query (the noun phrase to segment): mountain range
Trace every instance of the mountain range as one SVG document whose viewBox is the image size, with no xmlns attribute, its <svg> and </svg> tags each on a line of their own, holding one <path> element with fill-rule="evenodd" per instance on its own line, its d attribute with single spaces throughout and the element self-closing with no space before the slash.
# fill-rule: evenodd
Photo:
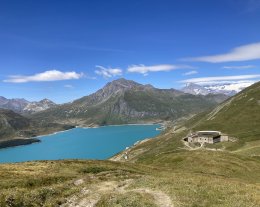
<svg viewBox="0 0 260 207">
<path fill-rule="evenodd" d="M 58 105 L 47 99 L 37 102 L 30 102 L 23 99 L 8 99 L 1 97 L 0 107 L 5 108 L 0 110 L 0 139 L 5 140 L 26 138 L 71 128 L 77 126 L 96 126 L 112 124 L 120 124 L 158 122 L 173 120 L 186 116 L 193 115 L 211 108 L 224 100 L 228 97 L 222 94 L 194 95 L 189 94 L 173 89 L 158 89 L 150 85 L 143 85 L 133 81 L 124 79 L 119 79 L 108 83 L 102 88 L 93 94 L 81 98 L 69 103 Z"/>
<path fill-rule="evenodd" d="M 14 112 L 23 114 L 24 112 L 25 114 L 29 113 L 29 114 L 38 112 L 44 110 L 49 109 L 47 108 L 55 107 L 57 104 L 48 99 L 44 99 L 40 101 L 36 102 L 38 101 L 31 102 L 25 99 L 17 98 L 12 99 L 8 99 L 2 96 L 0 96 L 0 108 L 4 109 L 8 109 L 14 111 Z"/>
<path fill-rule="evenodd" d="M 183 92 L 195 95 L 199 95 L 218 94 L 224 94 L 228 96 L 232 96 L 236 94 L 247 87 L 248 87 L 254 83 L 250 81 L 247 82 L 229 83 L 225 83 L 221 84 L 221 83 L 216 84 L 198 85 L 200 84 L 191 83 L 187 83 L 186 86 L 181 89 Z"/>
<path fill-rule="evenodd" d="M 101 89 L 91 95 L 83 97 L 70 103 L 61 105 L 36 113 L 31 116 L 32 119 L 48 122 L 51 120 L 60 123 L 85 126 L 116 124 L 122 124 L 148 122 L 155 122 L 165 120 L 175 120 L 181 117 L 200 112 L 210 108 L 221 102 L 227 98 L 227 96 L 220 94 L 210 94 L 205 96 L 188 94 L 174 89 L 160 89 L 156 88 L 151 85 L 143 85 L 133 81 L 124 79 L 123 78 L 111 82 L 107 84 Z"/>
</svg>

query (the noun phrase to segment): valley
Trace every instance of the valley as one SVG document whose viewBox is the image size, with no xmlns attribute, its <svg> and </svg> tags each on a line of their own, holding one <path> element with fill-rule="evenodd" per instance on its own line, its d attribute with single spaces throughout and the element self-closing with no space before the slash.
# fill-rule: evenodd
<svg viewBox="0 0 260 207">
<path fill-rule="evenodd" d="M 26 0 L 0 0 L 0 189 L 0 207 L 260 207 L 260 0 L 109 0 Z"/>
<path fill-rule="evenodd" d="M 0 126 L 1 131 L 0 136 L 0 147 L 6 146 L 6 144 L 1 144 L 1 140 L 19 139 L 16 143 L 21 143 L 20 139 L 29 138 L 47 134 L 72 128 L 77 126 L 86 127 L 94 127 L 106 125 L 155 123 L 161 123 L 167 121 L 172 121 L 185 116 L 189 116 L 206 110 L 225 100 L 228 97 L 220 94 L 196 95 L 187 94 L 174 89 L 157 89 L 150 85 L 143 85 L 133 81 L 122 78 L 106 84 L 103 88 L 92 94 L 81 98 L 72 102 L 59 105 L 54 104 L 51 100 L 45 99 L 39 102 L 29 102 L 22 99 L 3 99 L 2 103 L 7 103 L 0 106 L 3 108 L 0 112 L 0 119 L 2 120 Z M 19 112 L 9 111 L 12 109 Z M 8 105 L 10 109 L 5 109 Z M 23 143 L 28 143 L 28 139 Z M 23 105 L 25 101 L 27 105 Z M 25 108 L 21 109 L 22 105 Z M 36 140 L 31 139 L 32 142 Z"/>
<path fill-rule="evenodd" d="M 3 190 L 0 194 L 0 203 L 3 207 L 7 202 L 14 206 L 27 206 L 33 201 L 36 205 L 51 206 L 61 205 L 66 206 L 116 206 L 174 206 L 235 206 L 258 206 L 260 202 L 260 181 L 259 138 L 258 133 L 259 113 L 259 91 L 260 83 L 256 83 L 215 107 L 192 117 L 168 123 L 167 127 L 160 135 L 155 138 L 143 141 L 112 157 L 108 160 L 100 161 L 75 160 L 53 161 L 43 161 L 13 164 L 0 164 L 0 174 L 2 178 L 0 185 Z M 183 139 L 190 131 L 207 130 L 221 130 L 237 140 L 233 142 L 222 142 L 192 149 L 184 145 Z M 166 203 L 159 203 L 157 198 L 162 198 Z M 10 191 L 16 185 L 15 194 Z M 10 185 L 11 179 L 14 184 Z M 48 175 L 44 172 L 48 171 Z"/>
</svg>

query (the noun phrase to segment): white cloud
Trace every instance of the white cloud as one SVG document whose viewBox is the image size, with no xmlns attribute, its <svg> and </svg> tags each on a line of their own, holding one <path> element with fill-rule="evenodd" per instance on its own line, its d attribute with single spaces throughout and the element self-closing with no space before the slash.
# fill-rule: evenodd
<svg viewBox="0 0 260 207">
<path fill-rule="evenodd" d="M 179 82 L 186 83 L 194 83 L 204 85 L 208 84 L 219 83 L 220 81 L 228 83 L 228 82 L 237 81 L 247 81 L 251 79 L 255 79 L 260 78 L 260 74 L 256 74 L 252 75 L 247 75 L 229 76 L 225 76 L 207 77 L 195 78 L 183 80 Z"/>
<path fill-rule="evenodd" d="M 116 76 L 121 76 L 122 74 L 122 70 L 119 68 L 106 68 L 102 66 L 97 65 L 96 68 L 98 68 L 98 70 L 95 70 L 95 73 L 98 75 L 100 75 L 104 77 L 105 78 L 110 78 Z"/>
<path fill-rule="evenodd" d="M 195 70 L 190 71 L 182 74 L 185 76 L 193 75 L 199 73 Z"/>
<path fill-rule="evenodd" d="M 197 57 L 189 58 L 185 58 L 182 60 L 187 61 L 192 61 L 205 62 L 216 63 L 227 62 L 246 61 L 260 59 L 260 42 L 258 42 L 256 43 L 250 44 L 237 47 L 231 50 L 230 52 L 223 54 L 208 56 Z"/>
<path fill-rule="evenodd" d="M 4 80 L 4 82 L 17 83 L 36 82 L 57 81 L 63 80 L 78 79 L 84 76 L 84 74 L 82 73 L 77 73 L 73 71 L 69 72 L 63 72 L 56 70 L 49 70 L 51 71 L 47 71 L 28 76 L 21 75 L 17 75 L 9 76 L 8 79 Z"/>
<path fill-rule="evenodd" d="M 166 64 L 160 65 L 146 66 L 142 64 L 140 65 L 132 65 L 128 67 L 127 71 L 133 73 L 139 73 L 145 75 L 146 75 L 150 72 L 170 71 L 172 70 L 181 69 L 193 69 L 194 67 L 186 65 L 168 65 Z"/>
<path fill-rule="evenodd" d="M 251 65 L 244 65 L 240 66 L 225 66 L 222 68 L 227 69 L 247 69 L 254 68 L 257 66 Z"/>
<path fill-rule="evenodd" d="M 75 87 L 69 84 L 68 84 L 63 86 L 66 88 L 73 89 Z"/>
</svg>

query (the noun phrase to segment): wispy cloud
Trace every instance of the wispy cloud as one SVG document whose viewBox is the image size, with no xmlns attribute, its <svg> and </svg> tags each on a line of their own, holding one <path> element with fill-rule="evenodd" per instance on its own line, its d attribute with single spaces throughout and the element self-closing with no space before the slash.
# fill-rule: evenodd
<svg viewBox="0 0 260 207">
<path fill-rule="evenodd" d="M 104 77 L 105 78 L 109 78 L 117 76 L 121 76 L 123 72 L 120 68 L 106 68 L 102 66 L 98 65 L 95 67 L 99 69 L 95 70 L 95 73 L 98 75 L 100 75 Z"/>
<path fill-rule="evenodd" d="M 66 88 L 71 89 L 72 89 L 75 87 L 69 84 L 67 84 L 63 86 Z"/>
<path fill-rule="evenodd" d="M 243 65 L 239 66 L 226 66 L 222 67 L 225 69 L 247 69 L 256 68 L 256 66 L 252 65 Z"/>
<path fill-rule="evenodd" d="M 229 52 L 227 53 L 209 56 L 195 57 L 181 59 L 184 61 L 194 61 L 203 62 L 216 63 L 227 62 L 246 61 L 260 59 L 260 42 L 255 43 L 237 47 L 233 49 Z"/>
<path fill-rule="evenodd" d="M 229 76 L 224 76 L 208 77 L 204 77 L 188 79 L 180 81 L 182 83 L 194 83 L 203 85 L 204 84 L 208 84 L 217 83 L 221 81 L 224 82 L 239 81 L 243 80 L 243 81 L 247 80 L 258 79 L 260 78 L 260 74 L 254 74 L 252 75 L 247 75 Z"/>
<path fill-rule="evenodd" d="M 27 76 L 21 75 L 14 75 L 7 77 L 9 78 L 3 81 L 4 82 L 17 83 L 36 82 L 56 81 L 64 80 L 77 79 L 78 79 L 84 76 L 84 74 L 82 73 L 78 73 L 73 71 L 69 72 L 63 72 L 56 70 L 50 70 L 40 73 L 39 73 L 32 75 Z"/>
<path fill-rule="evenodd" d="M 140 65 L 132 65 L 128 67 L 127 71 L 131 73 L 139 73 L 145 75 L 146 75 L 150 72 L 170 71 L 172 70 L 181 69 L 194 69 L 194 67 L 187 65 L 174 65 L 164 64 L 160 65 L 146 66 L 142 64 Z"/>
<path fill-rule="evenodd" d="M 195 70 L 190 71 L 182 74 L 185 76 L 193 75 L 199 73 Z"/>
</svg>

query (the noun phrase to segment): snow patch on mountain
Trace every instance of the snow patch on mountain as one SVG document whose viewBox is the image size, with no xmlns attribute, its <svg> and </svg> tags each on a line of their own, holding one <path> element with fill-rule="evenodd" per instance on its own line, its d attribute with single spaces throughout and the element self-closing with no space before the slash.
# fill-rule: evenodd
<svg viewBox="0 0 260 207">
<path fill-rule="evenodd" d="M 187 83 L 185 87 L 183 88 L 182 89 L 183 92 L 188 93 L 195 95 L 199 95 L 216 94 L 224 94 L 230 96 L 232 96 L 239 92 L 245 88 L 248 87 L 254 83 L 254 81 L 240 81 L 242 82 L 237 82 L 227 83 L 223 82 L 221 83 L 217 83 L 201 85 L 192 83 Z"/>
<path fill-rule="evenodd" d="M 44 99 L 38 102 L 32 102 L 27 105 L 23 110 L 24 112 L 29 113 L 34 113 L 42 111 L 50 108 L 55 106 L 57 105 L 53 102 L 47 99 Z"/>
<path fill-rule="evenodd" d="M 185 87 L 183 88 L 182 89 L 183 92 L 195 95 L 205 95 L 209 94 L 209 91 L 205 88 L 204 87 L 197 84 L 191 83 L 187 83 Z"/>
</svg>

